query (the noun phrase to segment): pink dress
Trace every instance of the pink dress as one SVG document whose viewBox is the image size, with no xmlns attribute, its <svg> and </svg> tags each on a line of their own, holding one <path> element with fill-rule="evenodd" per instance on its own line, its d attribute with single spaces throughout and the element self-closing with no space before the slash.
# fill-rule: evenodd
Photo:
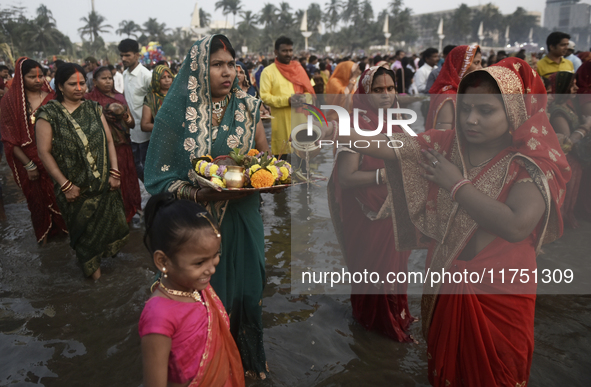
<svg viewBox="0 0 591 387">
<path fill-rule="evenodd" d="M 160 334 L 171 338 L 172 342 L 168 366 L 168 381 L 175 383 L 185 383 L 192 380 L 197 374 L 206 344 L 208 324 L 208 317 L 206 307 L 201 303 L 185 303 L 161 297 L 153 297 L 147 301 L 141 315 L 138 328 L 140 337 L 150 334 Z"/>
</svg>

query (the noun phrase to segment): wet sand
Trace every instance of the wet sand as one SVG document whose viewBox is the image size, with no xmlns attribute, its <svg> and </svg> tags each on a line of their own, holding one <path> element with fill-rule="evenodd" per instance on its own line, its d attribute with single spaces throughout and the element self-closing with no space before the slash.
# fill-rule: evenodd
<svg viewBox="0 0 591 387">
<path fill-rule="evenodd" d="M 0 166 L 8 220 L 0 225 L 0 354 L 0 386 L 139 386 L 143 377 L 137 323 L 154 274 L 154 268 L 142 241 L 143 233 L 139 220 L 133 223 L 130 241 L 116 258 L 105 259 L 102 266 L 103 276 L 97 283 L 84 278 L 66 237 L 55 238 L 45 247 L 36 245 L 26 204 L 4 160 Z M 263 301 L 266 351 L 271 374 L 267 381 L 248 381 L 249 386 L 428 386 L 425 342 L 420 335 L 420 323 L 413 325 L 412 332 L 420 341 L 419 345 L 397 343 L 378 334 L 367 331 L 353 321 L 348 295 L 307 295 L 291 294 L 291 230 L 288 193 L 264 194 L 262 211 L 266 237 L 267 281 Z M 530 386 L 587 386 L 591 381 L 591 297 L 584 295 L 538 296 L 535 325 L 535 347 Z M 579 229 L 566 231 L 562 239 L 544 247 L 544 254 L 537 258 L 539 262 L 559 262 L 567 256 L 573 261 L 587 266 L 591 244 L 591 223 L 582 222 Z M 325 217 L 326 190 L 324 185 L 312 188 L 312 209 Z M 331 169 L 331 154 L 322 154 L 313 165 L 324 174 Z M 420 296 L 411 294 L 409 301 L 412 315 L 420 316 Z M 410 268 L 420 268 L 424 263 L 424 251 L 412 254 Z M 295 187 L 292 198 L 305 198 L 307 194 L 294 192 L 306 187 Z"/>
</svg>

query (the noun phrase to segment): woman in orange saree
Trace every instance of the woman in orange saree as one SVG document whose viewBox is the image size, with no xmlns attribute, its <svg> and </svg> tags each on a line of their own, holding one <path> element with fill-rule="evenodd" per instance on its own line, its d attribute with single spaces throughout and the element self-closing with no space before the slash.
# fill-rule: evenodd
<svg viewBox="0 0 591 387">
<path fill-rule="evenodd" d="M 67 233 L 66 226 L 56 202 L 54 191 L 54 184 L 50 176 L 45 169 L 38 155 L 37 145 L 35 135 L 35 119 L 34 115 L 37 109 L 55 98 L 55 94 L 50 88 L 42 73 L 41 64 L 22 56 L 16 63 L 14 79 L 7 94 L 2 98 L 0 105 L 0 124 L 1 138 L 4 144 L 7 162 L 13 173 L 14 179 L 25 195 L 30 213 L 37 242 L 45 241 L 50 237 L 61 232 Z"/>
<path fill-rule="evenodd" d="M 327 104 L 340 106 L 345 108 L 349 113 L 352 109 L 352 95 L 355 91 L 355 87 L 357 83 L 357 79 L 360 74 L 359 66 L 355 63 L 351 61 L 343 61 L 337 65 L 330 78 L 325 90 L 325 99 Z M 337 113 L 331 109 L 327 115 L 328 120 L 334 120 L 338 119 Z"/>
<path fill-rule="evenodd" d="M 389 272 L 407 272 L 409 251 L 396 252 L 393 236 L 392 221 L 384 204 L 389 192 L 380 174 L 384 172 L 384 161 L 373 157 L 359 154 L 347 148 L 342 148 L 338 151 L 328 188 L 329 206 L 333 223 L 349 272 L 375 272 L 385 275 Z M 406 283 L 397 283 L 390 286 L 360 283 L 352 286 L 351 302 L 354 318 L 368 330 L 376 331 L 400 342 L 412 342 L 413 338 L 407 331 L 413 321 L 408 306 Z M 396 105 L 395 74 L 385 66 L 373 66 L 364 71 L 360 78 L 357 90 L 353 98 L 353 106 L 364 112 L 359 114 L 359 126 L 365 130 L 375 130 L 379 123 L 378 108 L 384 108 L 382 122 L 386 122 L 385 110 Z M 402 128 L 395 127 L 395 132 L 402 133 Z"/>
<path fill-rule="evenodd" d="M 482 68 L 481 61 L 481 51 L 479 46 L 475 44 L 470 46 L 464 45 L 455 47 L 446 58 L 441 70 L 435 82 L 429 91 L 431 97 L 429 111 L 428 115 L 426 119 L 425 129 L 452 129 L 455 125 L 456 96 L 459 84 L 462 78 L 469 73 L 475 70 Z"/>
<path fill-rule="evenodd" d="M 431 275 L 425 282 L 422 306 L 423 335 L 427 339 L 429 381 L 435 386 L 527 386 L 534 346 L 533 333 L 536 284 L 532 279 L 540 246 L 560 237 L 563 229 L 560 210 L 570 169 L 546 115 L 546 95 L 542 81 L 524 60 L 508 58 L 494 65 L 466 76 L 458 87 L 457 130 L 432 130 L 413 137 L 394 133 L 390 140 L 403 141 L 404 145 L 394 151 L 375 145 L 357 151 L 385 159 L 396 244 L 399 250 L 428 247 L 427 268 Z M 503 284 L 500 270 L 516 269 L 529 273 L 529 281 L 513 285 Z M 452 275 L 468 273 L 470 279 L 432 283 L 433 274 L 444 271 Z M 471 281 L 474 272 L 482 277 L 482 283 Z M 362 138 L 352 135 L 338 140 L 354 141 Z"/>
</svg>

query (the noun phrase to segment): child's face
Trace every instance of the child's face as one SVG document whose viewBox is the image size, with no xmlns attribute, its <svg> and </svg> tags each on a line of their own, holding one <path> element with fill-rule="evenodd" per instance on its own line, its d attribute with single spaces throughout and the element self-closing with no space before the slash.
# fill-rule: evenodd
<svg viewBox="0 0 591 387">
<path fill-rule="evenodd" d="M 176 255 L 174 259 L 168 259 L 166 264 L 168 279 L 172 284 L 174 289 L 183 291 L 204 290 L 210 282 L 211 277 L 215 272 L 215 268 L 219 263 L 221 238 L 217 237 L 212 229 L 204 229 L 193 232 L 193 234 Z"/>
</svg>

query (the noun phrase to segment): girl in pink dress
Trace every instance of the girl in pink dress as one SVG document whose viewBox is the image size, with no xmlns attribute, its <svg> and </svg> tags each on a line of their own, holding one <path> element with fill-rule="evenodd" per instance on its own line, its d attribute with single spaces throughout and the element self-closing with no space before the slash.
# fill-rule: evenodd
<svg viewBox="0 0 591 387">
<path fill-rule="evenodd" d="M 176 199 L 172 192 L 152 196 L 147 205 L 145 211 L 146 234 L 145 243 L 153 257 L 154 263 L 162 276 L 153 287 L 153 292 L 146 304 L 139 321 L 139 333 L 141 340 L 145 387 L 186 386 L 244 386 L 244 374 L 239 352 L 230 332 L 229 319 L 221 302 L 209 282 L 220 259 L 221 236 L 215 222 L 201 205 L 190 201 Z"/>
</svg>

